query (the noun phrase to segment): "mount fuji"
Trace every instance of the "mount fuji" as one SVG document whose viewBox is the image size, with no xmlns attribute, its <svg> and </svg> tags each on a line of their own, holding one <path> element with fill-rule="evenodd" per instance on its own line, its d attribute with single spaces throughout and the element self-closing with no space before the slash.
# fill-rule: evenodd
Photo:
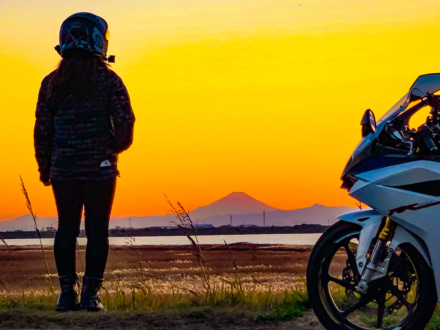
<svg viewBox="0 0 440 330">
<path fill-rule="evenodd" d="M 273 226 L 291 226 L 303 224 L 315 224 L 326 225 L 333 224 L 336 220 L 337 215 L 357 210 L 357 207 L 352 207 L 342 206 L 332 207 L 316 204 L 310 207 L 292 210 L 284 210 L 278 209 L 257 200 L 243 192 L 234 192 L 208 205 L 200 207 L 190 211 L 189 214 L 195 224 L 210 224 L 216 227 L 226 225 L 238 226 L 242 225 Z M 146 216 L 142 217 L 134 216 L 119 218 L 112 218 L 110 221 L 110 229 L 118 227 L 123 228 L 167 227 L 172 226 L 176 219 L 173 214 L 165 214 L 167 215 Z M 0 222 L 0 232 L 19 230 L 32 231 L 36 228 L 31 215 L 24 215 L 9 221 Z M 42 230 L 53 227 L 57 227 L 58 218 L 54 217 L 48 217 L 44 218 L 37 218 L 38 229 Z"/>
</svg>

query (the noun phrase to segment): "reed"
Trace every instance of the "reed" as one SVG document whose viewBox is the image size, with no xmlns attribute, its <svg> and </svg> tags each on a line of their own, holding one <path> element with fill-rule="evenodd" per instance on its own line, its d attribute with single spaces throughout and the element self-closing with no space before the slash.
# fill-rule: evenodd
<svg viewBox="0 0 440 330">
<path fill-rule="evenodd" d="M 188 211 L 183 207 L 181 203 L 177 202 L 175 207 L 166 195 L 168 203 L 178 221 L 174 223 L 178 228 L 184 232 L 190 243 L 191 251 L 196 260 L 202 275 L 203 283 L 206 290 L 206 300 L 212 292 L 209 273 L 209 269 L 201 247 L 198 240 L 197 231 L 190 216 Z"/>
<path fill-rule="evenodd" d="M 26 206 L 30 213 L 33 219 L 34 223 L 35 230 L 38 236 L 43 257 L 45 264 L 47 272 L 47 277 L 49 282 L 50 288 L 53 293 L 54 289 L 49 270 L 49 268 L 47 260 L 42 242 L 41 234 L 40 233 L 37 222 L 37 217 L 33 210 L 30 198 L 28 193 L 25 187 L 25 185 L 21 176 L 20 174 L 20 180 L 21 184 L 22 192 L 25 198 L 26 204 Z"/>
</svg>

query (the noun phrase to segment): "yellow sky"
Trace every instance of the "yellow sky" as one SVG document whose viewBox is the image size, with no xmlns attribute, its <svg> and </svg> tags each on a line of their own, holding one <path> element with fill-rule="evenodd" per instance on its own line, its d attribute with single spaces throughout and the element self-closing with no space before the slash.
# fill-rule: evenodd
<svg viewBox="0 0 440 330">
<path fill-rule="evenodd" d="M 360 138 L 360 120 L 365 108 L 373 108 L 378 118 L 405 93 L 418 75 L 440 71 L 440 44 L 437 37 L 440 30 L 440 4 L 429 1 L 382 1 L 280 0 L 120 1 L 0 1 L 0 94 L 1 106 L 0 135 L 1 157 L 0 221 L 27 213 L 19 183 L 19 174 L 23 178 L 38 216 L 56 215 L 51 189 L 39 184 L 32 137 L 36 99 L 41 79 L 57 66 L 59 58 L 53 48 L 57 43 L 60 24 L 68 16 L 79 11 L 88 11 L 104 17 L 109 22 L 111 37 L 108 54 L 116 54 L 116 63 L 111 66 L 126 82 L 137 119 L 134 146 L 120 156 L 120 176 L 112 216 L 164 214 L 170 211 L 163 194 L 193 209 L 212 202 L 234 191 L 243 191 L 272 206 L 284 209 L 307 207 L 314 204 L 355 206 L 354 202 L 340 186 L 339 178 L 346 161 Z"/>
</svg>

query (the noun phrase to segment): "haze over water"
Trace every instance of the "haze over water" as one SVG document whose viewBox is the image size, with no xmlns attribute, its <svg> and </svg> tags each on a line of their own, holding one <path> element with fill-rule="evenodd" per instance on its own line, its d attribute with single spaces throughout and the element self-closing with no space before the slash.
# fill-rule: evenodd
<svg viewBox="0 0 440 330">
<path fill-rule="evenodd" d="M 293 245 L 314 245 L 321 235 L 322 234 L 262 234 L 258 235 L 212 235 L 198 236 L 198 240 L 200 244 L 218 244 L 223 245 L 225 240 L 229 244 L 244 242 L 256 244 L 270 244 Z M 140 237 L 109 237 L 110 245 L 116 246 L 131 245 L 188 245 L 190 243 L 186 236 L 144 236 Z M 28 245 L 39 245 L 40 243 L 39 239 L 6 239 L 7 245 L 17 245 L 21 246 Z M 53 239 L 42 239 L 42 244 L 45 245 L 52 246 L 54 241 Z M 78 238 L 78 245 L 86 245 L 86 238 Z"/>
</svg>

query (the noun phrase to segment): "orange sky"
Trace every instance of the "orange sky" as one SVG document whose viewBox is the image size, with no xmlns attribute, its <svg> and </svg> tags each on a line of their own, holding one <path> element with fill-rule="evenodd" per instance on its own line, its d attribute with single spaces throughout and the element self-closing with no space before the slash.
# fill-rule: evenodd
<svg viewBox="0 0 440 330">
<path fill-rule="evenodd" d="M 56 212 L 51 190 L 40 183 L 33 148 L 34 111 L 40 82 L 60 61 L 53 47 L 57 44 L 60 24 L 69 15 L 79 11 L 89 11 L 104 17 L 109 23 L 111 35 L 109 54 L 116 54 L 116 63 L 111 66 L 126 82 L 137 119 L 133 147 L 120 156 L 121 177 L 118 182 L 112 217 L 164 214 L 170 212 L 164 194 L 192 209 L 208 204 L 234 191 L 242 191 L 274 207 L 285 209 L 307 207 L 315 203 L 331 206 L 344 205 L 354 206 L 355 202 L 340 187 L 340 174 L 353 149 L 360 139 L 360 120 L 365 108 L 373 108 L 378 118 L 405 93 L 418 75 L 440 71 L 440 4 L 429 1 L 365 0 L 297 0 L 242 0 L 68 1 L 14 1 L 0 0 L 0 94 L 1 106 L 0 135 L 1 157 L 0 222 L 27 213 L 19 183 L 19 174 L 23 177 L 37 216 L 54 216 Z"/>
</svg>

